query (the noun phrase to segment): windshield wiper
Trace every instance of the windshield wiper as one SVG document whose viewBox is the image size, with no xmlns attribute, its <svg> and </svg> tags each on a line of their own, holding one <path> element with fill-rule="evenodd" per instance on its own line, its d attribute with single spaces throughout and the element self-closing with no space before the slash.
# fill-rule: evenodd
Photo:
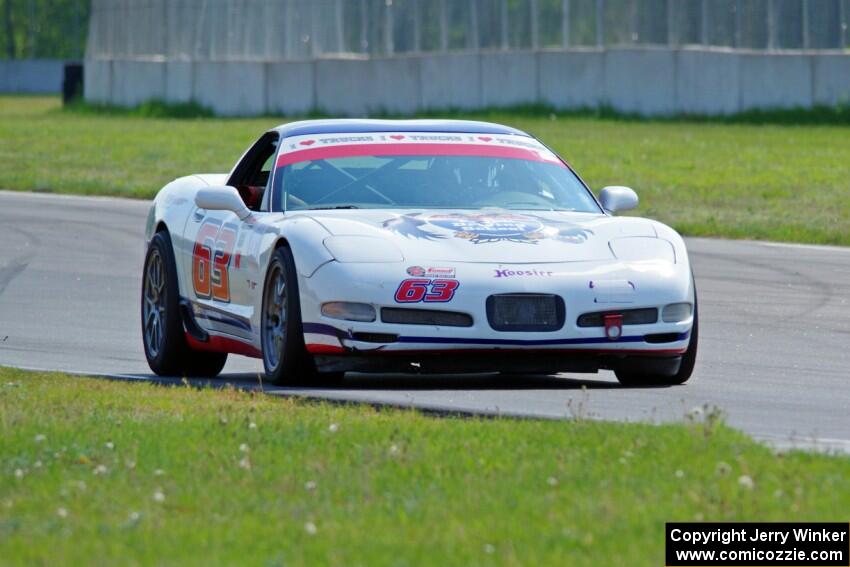
<svg viewBox="0 0 850 567">
<path fill-rule="evenodd" d="M 338 205 L 336 206 L 316 207 L 312 207 L 308 210 L 323 210 L 344 209 L 359 209 L 359 207 L 355 205 Z"/>
</svg>

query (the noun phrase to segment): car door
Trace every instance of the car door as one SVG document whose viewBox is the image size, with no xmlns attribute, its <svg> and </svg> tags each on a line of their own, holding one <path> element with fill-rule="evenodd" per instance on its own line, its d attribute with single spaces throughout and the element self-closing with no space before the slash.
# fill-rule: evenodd
<svg viewBox="0 0 850 567">
<path fill-rule="evenodd" d="M 252 321 L 256 303 L 256 294 L 262 291 L 260 268 L 248 252 L 257 230 L 257 217 L 265 213 L 261 211 L 262 195 L 268 187 L 277 144 L 277 133 L 271 133 L 262 137 L 243 157 L 228 179 L 228 185 L 236 187 L 246 204 L 255 213 L 243 222 L 231 211 L 212 211 L 195 207 L 191 213 L 184 232 L 186 242 L 184 268 L 184 281 L 190 282 L 189 300 L 198 325 L 206 331 L 229 335 L 253 342 L 260 330 L 253 328 Z"/>
</svg>

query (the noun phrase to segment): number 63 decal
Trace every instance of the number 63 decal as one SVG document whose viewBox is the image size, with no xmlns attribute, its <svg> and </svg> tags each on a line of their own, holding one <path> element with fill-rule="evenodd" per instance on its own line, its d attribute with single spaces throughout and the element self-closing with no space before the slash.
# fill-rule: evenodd
<svg viewBox="0 0 850 567">
<path fill-rule="evenodd" d="M 395 295 L 395 301 L 399 303 L 438 302 L 448 302 L 452 300 L 455 292 L 459 285 L 458 280 L 448 279 L 437 279 L 415 278 L 403 280 L 397 289 Z"/>
<path fill-rule="evenodd" d="M 221 226 L 217 223 L 209 222 L 202 225 L 199 230 L 193 251 L 193 260 L 192 273 L 195 292 L 198 297 L 204 299 L 212 299 L 223 302 L 230 302 L 229 268 L 237 235 L 236 231 L 227 226 Z"/>
</svg>

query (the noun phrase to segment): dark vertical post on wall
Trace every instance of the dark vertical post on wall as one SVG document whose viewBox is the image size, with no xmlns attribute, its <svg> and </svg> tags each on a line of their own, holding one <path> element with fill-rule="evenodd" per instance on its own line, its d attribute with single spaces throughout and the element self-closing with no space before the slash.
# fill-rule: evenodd
<svg viewBox="0 0 850 567">
<path fill-rule="evenodd" d="M 168 25 L 163 25 L 162 29 L 160 30 L 162 34 L 162 44 L 163 46 L 162 51 L 165 58 L 170 56 L 168 41 L 169 43 L 169 31 L 167 26 Z M 163 1 L 162 8 L 162 22 L 165 24 L 169 23 L 168 12 L 168 3 Z"/>
<path fill-rule="evenodd" d="M 508 5 L 507 0 L 500 0 L 500 45 L 501 49 L 506 50 L 509 48 L 508 19 Z"/>
<path fill-rule="evenodd" d="M 734 44 L 736 48 L 741 48 L 743 45 L 743 9 L 742 0 L 736 0 L 734 8 L 735 12 Z"/>
<path fill-rule="evenodd" d="M 414 50 L 416 53 L 421 52 L 421 40 L 422 36 L 421 19 L 421 11 L 420 0 L 413 0 L 413 7 L 414 15 L 413 20 Z"/>
<path fill-rule="evenodd" d="M 364 53 L 368 53 L 369 49 L 369 34 L 368 21 L 369 23 L 367 4 L 366 0 L 360 0 L 360 41 L 361 51 Z"/>
<path fill-rule="evenodd" d="M 567 49 L 570 45 L 570 0 L 562 0 L 561 22 L 562 38 L 562 47 Z"/>
<path fill-rule="evenodd" d="M 385 16 L 384 23 L 384 50 L 387 55 L 391 55 L 395 52 L 394 39 L 394 23 L 393 6 L 392 2 L 385 2 L 385 7 L 384 12 Z"/>
<path fill-rule="evenodd" d="M 468 0 L 468 18 L 469 32 L 467 36 L 467 48 L 474 50 L 478 50 L 480 46 L 479 39 L 478 5 L 477 0 Z"/>
<path fill-rule="evenodd" d="M 200 5 L 199 15 L 197 17 L 196 29 L 192 48 L 193 57 L 197 58 L 201 57 L 204 41 L 205 34 L 198 30 L 203 30 L 206 24 L 207 12 L 207 4 L 205 0 Z M 287 29 L 285 33 L 285 47 L 288 55 L 289 30 Z M 284 18 L 285 22 L 289 22 L 288 18 Z M 287 2 L 285 6 L 289 5 Z"/>
<path fill-rule="evenodd" d="M 529 0 L 531 46 L 533 50 L 537 50 L 539 47 L 539 18 L 538 20 L 539 13 L 537 0 Z"/>
<path fill-rule="evenodd" d="M 802 33 L 802 37 L 803 45 L 804 49 L 810 49 L 809 18 L 809 0 L 801 0 L 801 7 L 802 15 L 801 19 Z"/>
<path fill-rule="evenodd" d="M 440 24 L 440 48 L 443 52 L 448 50 L 448 15 L 447 0 L 440 0 L 439 10 Z"/>
<path fill-rule="evenodd" d="M 311 6 L 310 17 L 310 35 L 309 39 L 310 47 L 310 54 L 312 58 L 316 58 L 320 53 L 320 44 L 318 40 L 318 36 L 320 27 L 320 23 L 319 4 L 314 2 Z"/>
<path fill-rule="evenodd" d="M 595 22 L 596 28 L 595 32 L 596 38 L 596 45 L 601 48 L 604 44 L 604 0 L 596 0 L 596 11 Z"/>
<path fill-rule="evenodd" d="M 700 30 L 700 43 L 703 45 L 709 45 L 710 40 L 709 33 L 709 27 L 710 23 L 709 18 L 709 0 L 701 0 L 701 14 L 700 21 L 701 25 Z"/>
<path fill-rule="evenodd" d="M 285 2 L 283 6 L 284 38 L 283 37 L 284 45 L 284 58 L 291 61 L 293 53 L 293 19 L 291 2 Z"/>
<path fill-rule="evenodd" d="M 667 0 L 666 5 L 667 36 L 667 40 L 668 46 L 672 47 L 676 44 L 675 23 L 675 0 Z"/>
<path fill-rule="evenodd" d="M 631 43 L 637 43 L 639 40 L 639 15 L 637 3 L 637 0 L 630 0 L 629 6 L 630 10 L 630 35 L 629 39 Z"/>
<path fill-rule="evenodd" d="M 336 42 L 336 50 L 338 53 L 342 53 L 346 51 L 344 31 L 344 13 L 343 0 L 335 0 L 334 7 L 334 18 Z"/>
<path fill-rule="evenodd" d="M 776 9 L 775 0 L 768 0 L 767 9 L 767 25 L 768 29 L 767 38 L 767 49 L 772 50 L 777 49 L 777 32 Z"/>
</svg>

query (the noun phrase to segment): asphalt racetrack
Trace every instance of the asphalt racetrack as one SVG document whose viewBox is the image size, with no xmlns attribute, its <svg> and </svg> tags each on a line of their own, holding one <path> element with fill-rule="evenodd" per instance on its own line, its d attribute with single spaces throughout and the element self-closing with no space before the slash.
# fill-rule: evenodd
<svg viewBox="0 0 850 567">
<path fill-rule="evenodd" d="M 609 371 L 597 375 L 525 376 L 449 376 L 351 375 L 335 389 L 268 388 L 273 393 L 419 407 L 438 411 L 566 418 L 580 416 L 603 419 L 660 422 L 680 419 L 693 408 L 707 404 L 721 408 L 729 424 L 777 445 L 802 445 L 850 452 L 850 249 L 702 239 L 688 239 L 700 300 L 700 352 L 694 377 L 682 387 L 622 389 Z M 143 255 L 143 229 L 148 203 L 139 201 L 0 192 L 0 365 L 124 377 L 128 379 L 155 379 L 144 360 L 139 319 L 139 296 Z M 257 387 L 261 362 L 232 355 L 223 375 L 213 383 L 232 383 L 245 388 Z"/>
</svg>

